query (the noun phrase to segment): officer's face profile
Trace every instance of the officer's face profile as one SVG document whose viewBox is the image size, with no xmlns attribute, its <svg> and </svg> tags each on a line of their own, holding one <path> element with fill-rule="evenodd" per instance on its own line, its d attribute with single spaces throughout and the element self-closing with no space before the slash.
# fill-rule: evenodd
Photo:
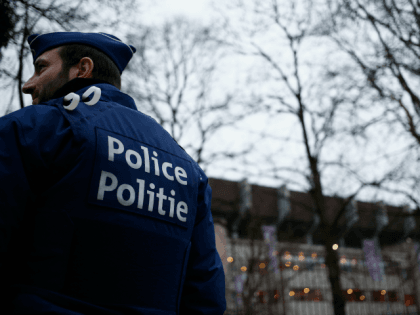
<svg viewBox="0 0 420 315">
<path fill-rule="evenodd" d="M 78 77 L 85 78 L 92 78 L 93 62 L 91 59 L 86 57 L 81 59 L 78 65 L 72 67 L 67 71 L 63 71 L 63 62 L 59 54 L 60 47 L 58 47 L 45 52 L 38 57 L 34 63 L 35 70 L 33 76 L 26 82 L 22 88 L 23 93 L 32 95 L 32 104 L 35 105 L 50 100 L 58 89 L 71 80 Z"/>
</svg>

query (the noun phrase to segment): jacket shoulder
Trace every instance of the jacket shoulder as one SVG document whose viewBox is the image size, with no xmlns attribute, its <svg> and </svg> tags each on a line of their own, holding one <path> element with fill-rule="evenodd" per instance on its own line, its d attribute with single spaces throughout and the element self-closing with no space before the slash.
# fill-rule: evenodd
<svg viewBox="0 0 420 315">
<path fill-rule="evenodd" d="M 31 105 L 18 110 L 1 117 L 2 120 L 18 120 L 22 123 L 26 123 L 33 124 L 37 122 L 45 124 L 53 123 L 53 119 L 54 115 L 57 119 L 61 114 L 59 109 L 51 104 L 41 104 L 37 105 Z"/>
</svg>

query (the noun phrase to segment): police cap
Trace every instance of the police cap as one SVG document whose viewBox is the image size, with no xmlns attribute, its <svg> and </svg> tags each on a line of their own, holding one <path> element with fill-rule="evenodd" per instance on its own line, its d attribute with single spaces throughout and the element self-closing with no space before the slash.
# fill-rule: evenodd
<svg viewBox="0 0 420 315">
<path fill-rule="evenodd" d="M 118 37 L 104 33 L 93 33 L 71 32 L 52 32 L 54 33 L 38 34 L 33 34 L 29 36 L 27 40 L 30 46 L 34 61 L 43 53 L 46 51 L 59 46 L 70 44 L 79 44 L 88 45 L 98 49 L 107 55 L 117 66 L 121 74 L 136 51 L 136 48 L 131 45 L 124 44 Z"/>
</svg>

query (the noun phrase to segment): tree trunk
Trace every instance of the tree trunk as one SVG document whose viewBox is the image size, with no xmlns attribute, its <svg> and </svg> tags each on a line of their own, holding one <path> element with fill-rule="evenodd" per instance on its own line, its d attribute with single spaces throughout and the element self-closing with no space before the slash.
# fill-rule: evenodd
<svg viewBox="0 0 420 315">
<path fill-rule="evenodd" d="M 338 236 L 336 226 L 331 226 L 326 217 L 326 210 L 324 197 L 318 169 L 317 158 L 311 157 L 309 149 L 309 145 L 307 145 L 308 154 L 313 178 L 313 183 L 312 195 L 321 219 L 321 224 L 328 227 L 324 229 L 324 243 L 326 247 L 326 267 L 328 268 L 328 272 L 332 293 L 333 299 L 334 315 L 345 315 L 345 300 L 341 290 L 340 281 L 340 271 L 338 255 L 337 251 L 333 249 L 337 234 Z M 302 120 L 303 122 L 303 115 Z"/>
<path fill-rule="evenodd" d="M 333 250 L 332 246 L 334 245 L 334 240 L 330 236 L 329 231 L 326 231 L 325 240 L 326 240 L 325 244 L 326 248 L 326 266 L 328 269 L 328 274 L 331 286 L 332 293 L 333 299 L 334 315 L 345 315 L 345 300 L 341 290 L 340 279 L 340 270 L 339 265 L 338 254 L 336 250 Z"/>
</svg>

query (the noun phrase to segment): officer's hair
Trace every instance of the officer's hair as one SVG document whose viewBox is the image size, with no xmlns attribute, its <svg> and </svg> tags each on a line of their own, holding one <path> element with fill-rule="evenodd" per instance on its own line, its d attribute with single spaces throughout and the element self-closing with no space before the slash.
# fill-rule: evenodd
<svg viewBox="0 0 420 315">
<path fill-rule="evenodd" d="M 58 52 L 63 62 L 63 71 L 68 72 L 70 68 L 78 64 L 80 60 L 84 57 L 88 57 L 92 59 L 94 66 L 92 73 L 92 78 L 96 79 L 100 79 L 108 82 L 113 85 L 119 89 L 121 89 L 121 76 L 118 68 L 114 62 L 105 54 L 97 49 L 90 46 L 83 45 L 77 44 L 70 44 L 66 45 L 60 46 Z"/>
</svg>

